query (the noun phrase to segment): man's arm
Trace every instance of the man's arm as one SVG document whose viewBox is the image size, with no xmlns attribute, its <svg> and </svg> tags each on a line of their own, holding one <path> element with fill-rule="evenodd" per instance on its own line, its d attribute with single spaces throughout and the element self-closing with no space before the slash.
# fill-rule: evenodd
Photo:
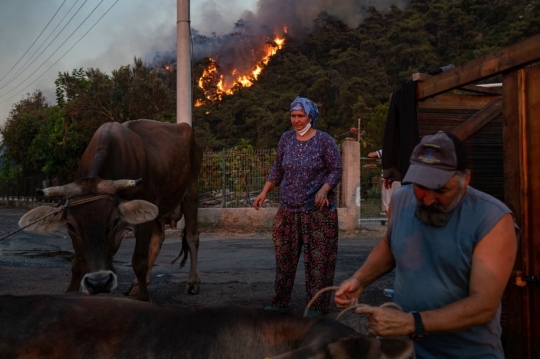
<svg viewBox="0 0 540 359">
<path fill-rule="evenodd" d="M 438 309 L 420 312 L 426 332 L 449 332 L 462 330 L 477 325 L 489 322 L 495 314 L 500 302 L 505 287 L 511 274 L 517 251 L 517 241 L 515 233 L 514 224 L 511 214 L 506 214 L 482 240 L 476 246 L 473 253 L 469 292 L 469 296 L 463 299 Z M 371 334 L 385 336 L 399 336 L 414 333 L 414 320 L 412 314 L 398 312 L 394 310 L 382 308 L 359 308 L 355 312 L 371 314 L 369 320 Z"/>
<path fill-rule="evenodd" d="M 427 331 L 437 332 L 442 331 L 456 331 L 489 322 L 495 314 L 500 303 L 502 295 L 511 273 L 515 260 L 517 249 L 517 242 L 512 215 L 507 213 L 484 238 L 478 243 L 473 252 L 469 296 L 464 299 L 437 310 L 422 312 L 421 314 Z"/>
<path fill-rule="evenodd" d="M 382 158 L 382 150 L 378 150 L 376 151 L 375 151 L 368 153 L 367 157 L 370 158 Z"/>
</svg>

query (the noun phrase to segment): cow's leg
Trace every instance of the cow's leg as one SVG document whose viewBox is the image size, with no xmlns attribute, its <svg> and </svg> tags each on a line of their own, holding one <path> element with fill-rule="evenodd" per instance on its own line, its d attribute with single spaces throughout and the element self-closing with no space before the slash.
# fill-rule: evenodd
<svg viewBox="0 0 540 359">
<path fill-rule="evenodd" d="M 81 258 L 76 255 L 75 255 L 73 259 L 72 258 L 71 267 L 72 275 L 70 283 L 68 287 L 67 292 L 76 292 L 80 290 L 80 288 L 82 277 L 82 270 L 83 266 L 82 263 Z"/>
<path fill-rule="evenodd" d="M 135 248 L 132 259 L 132 266 L 135 273 L 138 284 L 136 299 L 146 301 L 150 300 L 147 288 L 146 277 L 149 269 L 148 265 L 149 247 L 154 225 L 154 221 L 149 222 L 137 225 L 136 232 L 136 241 Z"/>
<path fill-rule="evenodd" d="M 181 207 L 185 222 L 184 234 L 190 257 L 190 269 L 188 278 L 184 292 L 184 294 L 195 294 L 199 293 L 200 281 L 200 277 L 198 269 L 198 258 L 197 256 L 199 244 L 198 217 L 198 204 L 199 200 L 198 185 L 198 175 L 196 180 L 192 180 L 189 186 L 189 188 L 182 202 Z"/>
<path fill-rule="evenodd" d="M 153 227 L 152 234 L 150 242 L 148 264 L 148 271 L 146 277 L 146 284 L 148 285 L 150 282 L 150 275 L 156 259 L 161 249 L 162 245 L 165 238 L 165 234 L 161 225 L 156 219 L 153 223 Z M 132 296 L 136 296 L 138 292 L 138 280 L 136 277 L 124 293 L 124 294 Z"/>
<path fill-rule="evenodd" d="M 149 250 L 148 271 L 146 279 L 146 283 L 149 284 L 150 282 L 150 276 L 156 259 L 162 247 L 162 244 L 165 238 L 165 234 L 164 229 L 160 222 L 158 220 L 154 220 L 154 224 L 150 244 Z"/>
</svg>

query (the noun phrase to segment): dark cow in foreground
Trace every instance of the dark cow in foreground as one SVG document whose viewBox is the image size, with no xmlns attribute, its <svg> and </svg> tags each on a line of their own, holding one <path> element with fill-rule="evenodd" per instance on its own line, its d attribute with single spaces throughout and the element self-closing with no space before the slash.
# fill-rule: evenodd
<svg viewBox="0 0 540 359">
<path fill-rule="evenodd" d="M 119 247 L 123 237 L 130 232 L 135 233 L 136 243 L 131 263 L 136 276 L 133 293 L 141 300 L 149 300 L 147 288 L 150 272 L 165 237 L 164 228 L 166 224 L 174 228 L 183 215 L 185 219 L 182 248 L 184 265 L 189 251 L 191 257 L 189 273 L 185 293 L 198 293 L 200 280 L 197 265 L 197 253 L 199 242 L 199 234 L 197 226 L 198 196 L 198 178 L 202 162 L 202 151 L 195 142 L 192 128 L 187 124 L 175 124 L 144 120 L 123 123 L 107 122 L 97 130 L 82 157 L 75 182 L 59 187 L 52 187 L 42 190 L 43 196 L 65 198 L 65 209 L 27 228 L 32 231 L 47 231 L 66 223 L 75 253 L 72 263 L 72 277 L 67 291 L 80 291 L 90 294 L 109 292 L 116 287 L 117 281 L 112 259 Z M 48 214 L 52 215 L 55 208 L 44 206 L 32 210 L 21 218 L 18 224 L 22 227 Z"/>
<path fill-rule="evenodd" d="M 53 296 L 0 296 L 0 358 L 70 358 L 75 359 L 92 358 L 154 358 L 203 359 L 284 358 L 341 358 L 345 359 L 360 358 L 407 358 L 413 350 L 410 339 L 378 339 L 362 335 L 328 317 L 306 318 L 287 313 L 242 307 L 185 308 L 174 306 L 163 306 L 122 298 L 100 297 L 89 297 L 79 294 Z"/>
</svg>

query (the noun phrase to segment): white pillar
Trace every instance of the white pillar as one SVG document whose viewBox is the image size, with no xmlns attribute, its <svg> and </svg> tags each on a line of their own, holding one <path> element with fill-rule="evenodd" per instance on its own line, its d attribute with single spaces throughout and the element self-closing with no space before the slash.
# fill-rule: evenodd
<svg viewBox="0 0 540 359">
<path fill-rule="evenodd" d="M 342 190 L 342 208 L 338 208 L 338 218 L 340 230 L 344 230 L 348 232 L 353 232 L 359 229 L 360 225 L 360 143 L 352 138 L 347 138 L 342 144 L 342 166 L 343 168 L 341 192 Z"/>
<path fill-rule="evenodd" d="M 177 123 L 187 123 L 192 126 L 192 115 L 191 60 L 190 17 L 190 4 L 189 0 L 177 0 Z"/>
</svg>

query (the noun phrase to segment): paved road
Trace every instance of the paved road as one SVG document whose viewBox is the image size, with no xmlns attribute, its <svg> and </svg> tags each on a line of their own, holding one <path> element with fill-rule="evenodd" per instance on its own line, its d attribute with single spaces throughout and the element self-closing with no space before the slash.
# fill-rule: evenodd
<svg viewBox="0 0 540 359">
<path fill-rule="evenodd" d="M 183 289 L 187 276 L 189 263 L 184 269 L 170 263 L 178 254 L 182 242 L 176 232 L 169 232 L 152 273 L 149 290 L 152 300 L 157 303 L 193 306 L 241 305 L 261 307 L 267 306 L 272 296 L 275 267 L 273 244 L 268 234 L 254 234 L 250 235 L 236 234 L 201 233 L 201 242 L 199 252 L 199 268 L 202 282 L 199 295 L 183 295 Z M 46 235 L 40 235 L 24 232 L 20 232 L 0 242 L 0 294 L 28 295 L 33 294 L 57 294 L 65 292 L 70 279 L 70 262 L 74 252 L 66 229 L 62 228 Z M 371 226 L 363 228 L 357 236 L 340 238 L 335 280 L 336 284 L 349 277 L 363 261 L 384 230 L 379 222 Z M 118 274 L 118 288 L 110 296 L 121 296 L 134 277 L 131 267 L 131 256 L 134 245 L 134 237 L 127 237 L 123 242 L 113 262 Z M 373 305 L 378 305 L 389 300 L 382 295 L 383 288 L 392 287 L 392 275 L 388 275 L 375 282 L 365 293 L 361 301 Z M 305 294 L 303 261 L 301 259 L 291 302 L 295 312 L 302 313 L 305 307 Z M 26 210 L 0 208 L 0 236 L 17 229 L 17 222 Z"/>
</svg>

